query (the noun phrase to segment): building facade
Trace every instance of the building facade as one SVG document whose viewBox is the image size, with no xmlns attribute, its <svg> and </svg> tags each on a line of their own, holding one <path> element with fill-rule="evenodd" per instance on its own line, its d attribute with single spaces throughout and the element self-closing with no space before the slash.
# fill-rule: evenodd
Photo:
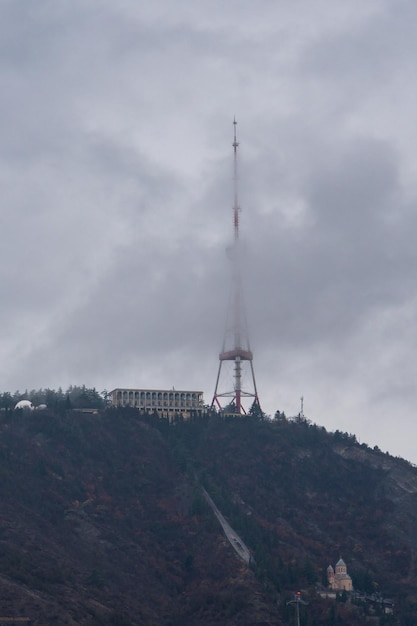
<svg viewBox="0 0 417 626">
<path fill-rule="evenodd" d="M 189 417 L 190 413 L 195 411 L 204 412 L 203 391 L 177 390 L 173 389 L 169 390 L 160 390 L 138 389 L 117 388 L 110 392 L 108 397 L 112 406 L 119 407 L 125 407 L 129 406 L 151 412 L 156 411 L 162 417 L 172 418 L 179 414 L 185 417 Z"/>
<path fill-rule="evenodd" d="M 330 564 L 327 569 L 327 573 L 328 581 L 330 589 L 338 591 L 352 591 L 353 588 L 351 576 L 347 574 L 347 567 L 345 563 L 341 557 L 335 566 L 335 570 Z"/>
</svg>

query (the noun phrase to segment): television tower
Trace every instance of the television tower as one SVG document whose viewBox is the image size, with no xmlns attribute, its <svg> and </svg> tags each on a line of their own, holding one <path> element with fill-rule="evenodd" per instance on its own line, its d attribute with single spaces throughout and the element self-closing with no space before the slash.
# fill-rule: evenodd
<svg viewBox="0 0 417 626">
<path fill-rule="evenodd" d="M 234 203 L 233 210 L 234 238 L 233 245 L 228 251 L 232 266 L 232 280 L 231 291 L 222 350 L 219 356 L 219 365 L 214 394 L 211 406 L 217 406 L 220 410 L 224 408 L 222 404 L 222 399 L 229 398 L 228 404 L 234 403 L 236 414 L 243 414 L 247 413 L 242 401 L 246 398 L 252 398 L 252 402 L 259 406 L 259 402 L 253 366 L 253 354 L 250 349 L 246 318 L 243 305 L 240 255 L 239 226 L 239 217 L 240 209 L 238 199 L 237 152 L 238 144 L 236 130 L 237 122 L 234 118 L 234 139 L 233 143 L 234 155 Z M 233 386 L 230 390 L 231 381 L 227 382 L 226 391 L 220 391 L 220 384 L 222 376 L 222 366 L 225 361 L 233 362 Z M 246 382 L 245 370 L 249 370 L 251 382 L 249 388 L 243 387 L 243 378 Z"/>
</svg>

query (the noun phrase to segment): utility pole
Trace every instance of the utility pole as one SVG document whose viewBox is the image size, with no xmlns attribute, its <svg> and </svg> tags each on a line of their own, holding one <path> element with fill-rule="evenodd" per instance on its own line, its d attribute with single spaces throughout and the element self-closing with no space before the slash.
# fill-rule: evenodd
<svg viewBox="0 0 417 626">
<path fill-rule="evenodd" d="M 299 590 L 298 592 L 294 594 L 294 599 L 288 602 L 287 601 L 287 605 L 291 605 L 295 606 L 295 616 L 296 620 L 295 622 L 296 626 L 300 626 L 300 612 L 299 608 L 300 604 L 305 605 L 309 604 L 301 598 L 301 593 Z"/>
</svg>

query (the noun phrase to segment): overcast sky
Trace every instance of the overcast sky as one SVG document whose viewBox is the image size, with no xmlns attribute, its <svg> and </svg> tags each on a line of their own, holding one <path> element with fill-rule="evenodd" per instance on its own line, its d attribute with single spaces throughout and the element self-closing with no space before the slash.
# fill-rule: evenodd
<svg viewBox="0 0 417 626">
<path fill-rule="evenodd" d="M 255 371 L 262 408 L 271 416 L 278 409 L 295 416 L 303 396 L 306 417 L 328 429 L 355 433 L 361 441 L 417 463 L 417 75 L 416 0 L 228 0 L 141 0 L 36 0 L 0 0 L 0 178 L 2 203 L 0 214 L 0 392 L 82 384 L 102 390 L 120 387 L 203 389 L 206 402 L 211 403 L 223 335 L 230 270 L 224 249 L 232 242 L 233 170 L 233 116 L 238 120 L 241 235 L 245 261 L 244 286 Z"/>
</svg>

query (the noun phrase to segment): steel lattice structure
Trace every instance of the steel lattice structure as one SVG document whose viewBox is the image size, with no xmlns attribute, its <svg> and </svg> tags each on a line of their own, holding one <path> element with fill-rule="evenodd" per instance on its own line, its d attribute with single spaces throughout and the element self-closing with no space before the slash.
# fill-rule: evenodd
<svg viewBox="0 0 417 626">
<path fill-rule="evenodd" d="M 231 291 L 222 350 L 219 356 L 219 365 L 214 394 L 211 407 L 217 406 L 222 411 L 222 400 L 228 398 L 227 405 L 234 404 L 234 411 L 239 414 L 246 414 L 247 412 L 242 402 L 243 398 L 250 398 L 259 406 L 259 400 L 256 385 L 253 364 L 253 354 L 250 348 L 246 317 L 244 309 L 242 294 L 241 261 L 241 253 L 239 235 L 239 218 L 240 210 L 238 196 L 237 150 L 239 145 L 236 132 L 237 122 L 234 118 L 234 139 L 233 144 L 234 156 L 233 160 L 234 172 L 234 203 L 233 208 L 234 242 L 229 254 L 232 265 L 232 278 Z M 222 367 L 225 361 L 233 362 L 233 389 L 226 387 L 226 391 L 220 391 L 220 385 L 223 381 Z M 249 387 L 243 386 L 243 378 L 246 382 L 245 369 L 249 371 Z M 231 385 L 229 379 L 226 385 Z"/>
</svg>

